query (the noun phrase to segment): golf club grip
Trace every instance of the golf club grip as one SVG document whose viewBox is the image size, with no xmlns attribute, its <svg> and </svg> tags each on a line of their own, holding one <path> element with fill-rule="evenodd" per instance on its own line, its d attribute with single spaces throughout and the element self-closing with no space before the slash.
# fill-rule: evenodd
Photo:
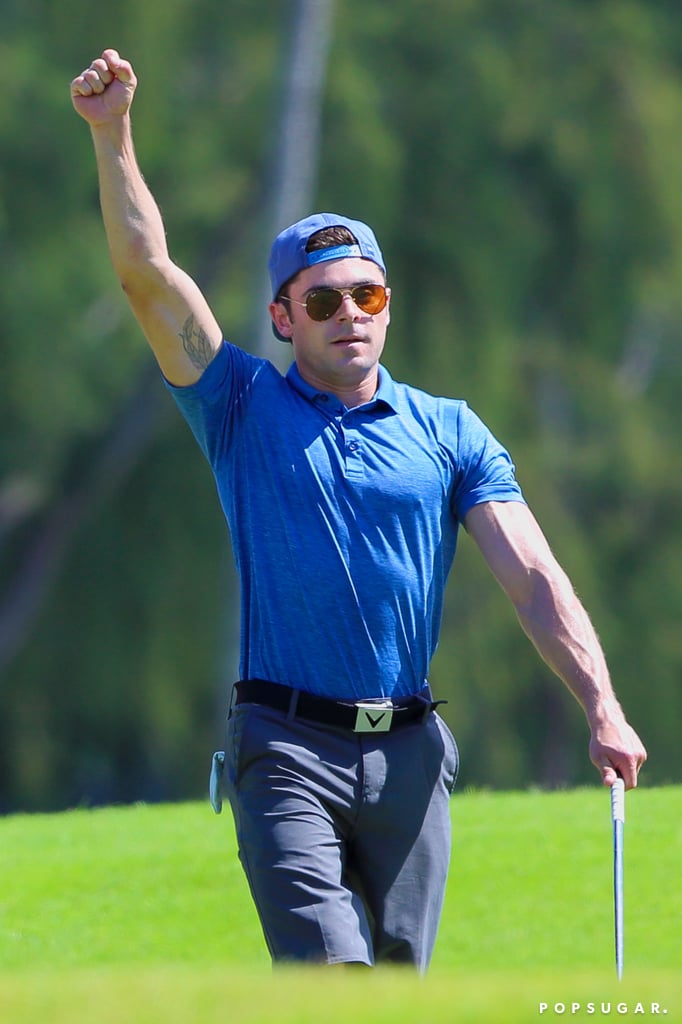
<svg viewBox="0 0 682 1024">
<path fill-rule="evenodd" d="M 615 821 L 625 822 L 625 790 L 623 778 L 619 778 L 611 785 L 611 800 L 612 820 Z"/>
</svg>

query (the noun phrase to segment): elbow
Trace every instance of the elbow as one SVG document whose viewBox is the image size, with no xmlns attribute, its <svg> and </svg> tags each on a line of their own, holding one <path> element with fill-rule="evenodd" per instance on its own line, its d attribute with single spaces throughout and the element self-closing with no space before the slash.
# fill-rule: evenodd
<svg viewBox="0 0 682 1024">
<path fill-rule="evenodd" d="M 524 572 L 515 576 L 513 583 L 507 587 L 507 593 L 519 614 L 534 607 L 539 603 L 544 604 L 547 598 L 552 592 L 552 582 L 549 573 L 541 566 L 526 567 Z"/>
<path fill-rule="evenodd" d="M 131 304 L 135 305 L 144 303 L 154 299 L 154 297 L 164 292 L 168 285 L 170 274 L 166 266 L 146 258 L 136 258 L 135 254 L 130 254 L 127 258 L 114 264 L 114 268 L 122 290 Z"/>
<path fill-rule="evenodd" d="M 539 619 L 555 621 L 561 615 L 561 609 L 568 607 L 575 602 L 575 594 L 566 574 L 555 565 L 553 567 L 538 565 L 528 569 L 522 580 L 518 580 L 514 590 L 508 593 L 521 622 L 533 622 Z"/>
<path fill-rule="evenodd" d="M 145 300 L 149 293 L 144 275 L 136 273 L 134 269 L 129 269 L 115 268 L 119 282 L 121 288 L 131 306 L 135 307 Z"/>
</svg>

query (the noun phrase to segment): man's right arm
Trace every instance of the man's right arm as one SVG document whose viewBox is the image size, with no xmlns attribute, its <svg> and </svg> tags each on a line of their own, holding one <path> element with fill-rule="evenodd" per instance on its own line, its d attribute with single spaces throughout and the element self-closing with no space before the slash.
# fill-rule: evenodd
<svg viewBox="0 0 682 1024">
<path fill-rule="evenodd" d="M 70 84 L 74 108 L 90 125 L 97 163 L 103 219 L 112 262 L 133 311 L 144 332 L 165 377 L 174 385 L 187 385 L 196 382 L 220 347 L 222 332 L 197 284 L 170 259 L 163 222 L 158 208 L 141 174 L 134 151 L 129 110 L 137 83 L 132 66 L 109 48 Z"/>
</svg>

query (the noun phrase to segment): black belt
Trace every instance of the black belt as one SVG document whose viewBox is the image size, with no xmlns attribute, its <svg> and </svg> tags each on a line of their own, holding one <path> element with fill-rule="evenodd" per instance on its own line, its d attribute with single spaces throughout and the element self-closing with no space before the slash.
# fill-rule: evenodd
<svg viewBox="0 0 682 1024">
<path fill-rule="evenodd" d="M 447 701 L 433 701 L 428 686 L 418 695 L 394 700 L 379 698 L 353 702 L 330 699 L 295 689 L 285 685 L 258 679 L 237 681 L 233 697 L 233 704 L 256 703 L 287 713 L 291 717 L 299 717 L 320 724 L 348 729 L 357 732 L 388 732 L 407 724 L 425 720 L 436 707 Z"/>
</svg>

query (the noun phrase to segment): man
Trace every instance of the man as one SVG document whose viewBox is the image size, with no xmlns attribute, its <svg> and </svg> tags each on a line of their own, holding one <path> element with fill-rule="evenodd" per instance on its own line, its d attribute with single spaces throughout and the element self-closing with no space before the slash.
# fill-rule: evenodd
<svg viewBox="0 0 682 1024">
<path fill-rule="evenodd" d="M 426 679 L 437 641 L 445 582 L 454 556 L 458 527 L 463 524 L 512 601 L 522 626 L 539 652 L 583 706 L 591 733 L 590 755 L 607 786 L 620 774 L 631 788 L 647 755 L 616 700 L 596 633 L 521 495 L 508 454 L 463 402 L 438 399 L 394 381 L 379 363 L 391 314 L 382 253 L 370 227 L 335 214 L 315 215 L 284 230 L 273 243 L 270 261 L 273 330 L 292 344 L 295 361 L 287 375 L 227 343 L 198 286 L 169 258 L 161 216 L 135 162 L 129 110 L 137 82 L 131 64 L 107 49 L 70 86 L 74 106 L 90 125 L 97 160 L 103 216 L 113 264 L 170 389 L 213 468 L 241 576 L 242 628 L 240 675 L 229 714 L 226 756 L 227 782 L 242 860 L 272 958 L 324 963 L 409 963 L 424 971 L 433 950 L 448 868 L 450 835 L 449 800 L 459 765 L 455 741 L 436 710 Z"/>
</svg>

